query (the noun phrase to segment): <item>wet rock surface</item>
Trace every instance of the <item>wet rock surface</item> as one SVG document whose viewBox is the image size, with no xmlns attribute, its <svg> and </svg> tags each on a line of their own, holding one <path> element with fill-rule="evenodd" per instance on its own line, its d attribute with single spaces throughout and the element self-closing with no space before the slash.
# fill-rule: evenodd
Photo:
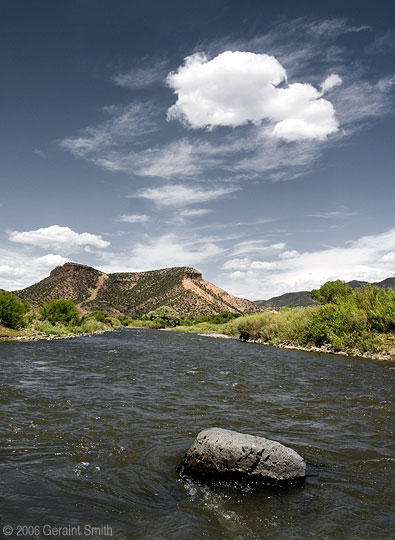
<svg viewBox="0 0 395 540">
<path fill-rule="evenodd" d="M 188 451 L 179 467 L 179 474 L 205 479 L 217 479 L 250 481 L 258 483 L 264 483 L 283 484 L 302 481 L 306 475 L 306 465 L 303 459 L 296 451 L 275 441 L 264 438 L 219 428 L 210 428 L 199 433 L 191 447 Z"/>
</svg>

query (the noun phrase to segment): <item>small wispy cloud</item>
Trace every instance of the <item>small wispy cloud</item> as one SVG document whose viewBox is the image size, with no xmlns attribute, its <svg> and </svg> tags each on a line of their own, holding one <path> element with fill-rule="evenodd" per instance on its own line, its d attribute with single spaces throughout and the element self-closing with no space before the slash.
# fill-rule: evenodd
<svg viewBox="0 0 395 540">
<path fill-rule="evenodd" d="M 297 257 L 300 255 L 298 251 L 294 250 L 287 250 L 279 254 L 279 258 L 282 259 L 292 259 Z"/>
<path fill-rule="evenodd" d="M 348 19 L 342 18 L 334 18 L 323 20 L 309 20 L 306 18 L 299 19 L 307 21 L 307 26 L 306 30 L 311 34 L 314 34 L 320 38 L 337 37 L 340 35 L 350 33 L 358 33 L 362 31 L 371 31 L 372 27 L 368 25 L 353 26 Z"/>
<path fill-rule="evenodd" d="M 243 254 L 260 253 L 264 253 L 268 254 L 277 252 L 284 249 L 286 245 L 285 243 L 281 242 L 268 245 L 265 241 L 259 240 L 248 240 L 236 244 L 230 251 L 231 255 L 235 256 Z"/>
<path fill-rule="evenodd" d="M 321 85 L 321 89 L 323 93 L 327 92 L 338 86 L 342 84 L 342 80 L 340 76 L 336 73 L 332 73 L 327 77 L 326 78 Z"/>
<path fill-rule="evenodd" d="M 240 190 L 240 187 L 231 185 L 220 187 L 209 188 L 189 186 L 184 184 L 171 184 L 162 186 L 143 189 L 133 194 L 128 195 L 128 198 L 140 198 L 149 200 L 153 202 L 158 206 L 184 206 L 197 203 L 205 202 L 232 194 Z"/>
<path fill-rule="evenodd" d="M 117 86 L 119 86 L 133 89 L 144 88 L 160 83 L 164 83 L 167 74 L 168 62 L 167 60 L 152 61 L 153 60 L 145 60 L 144 65 L 136 66 L 129 69 L 128 71 L 120 72 L 113 76 L 113 80 Z"/>
<path fill-rule="evenodd" d="M 106 160 L 110 161 L 111 152 L 119 152 L 124 144 L 130 144 L 131 139 L 152 133 L 158 129 L 156 119 L 158 112 L 151 103 L 132 103 L 125 107 L 111 106 L 105 108 L 105 112 L 111 115 L 110 119 L 98 124 L 93 127 L 88 127 L 82 130 L 78 136 L 71 137 L 63 139 L 59 143 L 61 147 L 70 151 L 74 156 L 84 158 L 105 166 Z"/>
<path fill-rule="evenodd" d="M 130 215 L 122 215 L 117 218 L 117 221 L 127 223 L 145 223 L 149 221 L 151 217 L 145 214 L 132 214 Z"/>
<path fill-rule="evenodd" d="M 191 220 L 203 217 L 213 212 L 213 210 L 204 208 L 198 208 L 196 209 L 188 209 L 179 211 L 170 219 L 166 223 L 170 225 L 183 225 L 190 222 Z M 196 229 L 196 226 L 193 228 Z"/>
<path fill-rule="evenodd" d="M 264 225 L 272 222 L 276 220 L 269 217 L 267 218 L 259 218 L 255 220 L 247 221 L 238 221 L 222 223 L 209 223 L 195 228 L 195 230 L 214 229 L 225 229 L 245 227 L 260 225 Z"/>
<path fill-rule="evenodd" d="M 230 259 L 223 264 L 221 268 L 227 270 L 257 270 L 255 269 L 262 270 L 270 270 L 276 267 L 276 263 L 272 262 L 252 260 L 248 258 L 237 258 L 233 259 Z"/>
<path fill-rule="evenodd" d="M 189 209 L 181 211 L 179 214 L 182 218 L 198 217 L 209 214 L 210 213 L 214 211 L 210 209 L 206 209 L 200 208 L 202 209 Z"/>
<path fill-rule="evenodd" d="M 38 148 L 34 148 L 33 151 L 33 153 L 43 159 L 46 159 L 46 155 L 43 151 Z"/>
<path fill-rule="evenodd" d="M 305 214 L 306 217 L 320 218 L 325 219 L 333 219 L 345 217 L 350 217 L 354 216 L 359 215 L 357 212 L 341 211 L 330 211 L 326 212 L 320 212 L 309 214 Z"/>
</svg>

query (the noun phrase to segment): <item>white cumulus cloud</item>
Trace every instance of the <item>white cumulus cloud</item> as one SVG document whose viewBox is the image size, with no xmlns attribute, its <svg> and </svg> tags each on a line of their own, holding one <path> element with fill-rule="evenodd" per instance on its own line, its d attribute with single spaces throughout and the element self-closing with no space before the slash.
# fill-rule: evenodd
<svg viewBox="0 0 395 540">
<path fill-rule="evenodd" d="M 168 119 L 176 119 L 193 128 L 207 128 L 212 129 L 217 126 L 240 126 L 249 122 L 260 124 L 264 121 L 271 125 L 269 132 L 274 137 L 289 141 L 305 140 L 310 139 L 323 140 L 330 134 L 339 130 L 332 103 L 322 98 L 322 93 L 309 83 L 296 83 L 288 84 L 286 70 L 274 56 L 238 51 L 226 51 L 210 60 L 202 53 L 197 53 L 186 58 L 184 65 L 168 75 L 167 82 L 177 95 L 177 102 L 168 109 Z M 334 73 L 331 80 L 326 79 L 327 85 L 334 85 Z"/>
<path fill-rule="evenodd" d="M 98 248 L 105 248 L 111 244 L 107 241 L 103 240 L 101 236 L 85 232 L 83 233 L 78 233 L 67 227 L 57 225 L 53 225 L 48 227 L 30 231 L 11 231 L 9 235 L 9 240 L 18 243 L 31 245 L 46 249 L 51 248 L 56 250 L 67 249 L 90 246 Z"/>
</svg>

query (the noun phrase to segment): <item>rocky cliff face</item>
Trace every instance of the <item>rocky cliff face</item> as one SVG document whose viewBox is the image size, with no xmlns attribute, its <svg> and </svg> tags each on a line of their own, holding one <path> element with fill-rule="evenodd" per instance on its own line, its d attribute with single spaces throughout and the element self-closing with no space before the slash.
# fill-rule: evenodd
<svg viewBox="0 0 395 540">
<path fill-rule="evenodd" d="M 188 267 L 180 267 L 144 272 L 106 274 L 90 267 L 73 263 L 66 263 L 65 265 L 55 268 L 48 277 L 36 284 L 15 293 L 34 307 L 39 307 L 46 301 L 56 298 L 65 298 L 73 300 L 84 310 L 88 312 L 99 309 L 115 314 L 120 313 L 139 316 L 162 305 L 168 305 L 182 314 L 207 315 L 228 311 L 236 313 L 246 313 L 260 310 L 253 302 L 233 296 L 216 286 L 204 280 L 198 270 Z"/>
</svg>

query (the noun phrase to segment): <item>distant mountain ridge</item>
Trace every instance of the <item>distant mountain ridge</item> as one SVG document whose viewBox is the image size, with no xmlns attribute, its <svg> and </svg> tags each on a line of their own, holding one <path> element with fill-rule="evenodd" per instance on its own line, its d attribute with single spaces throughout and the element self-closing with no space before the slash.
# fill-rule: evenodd
<svg viewBox="0 0 395 540">
<path fill-rule="evenodd" d="M 47 278 L 29 287 L 15 292 L 18 297 L 25 300 L 33 307 L 40 307 L 45 301 L 62 298 L 70 299 L 87 312 L 102 310 L 115 315 L 121 313 L 131 316 L 139 316 L 166 304 L 182 314 L 205 315 L 215 314 L 223 312 L 248 313 L 259 311 L 257 305 L 250 301 L 233 296 L 216 286 L 202 279 L 201 273 L 192 267 L 179 267 L 141 272 L 107 274 L 91 267 L 75 263 L 67 263 L 54 269 Z"/>
<path fill-rule="evenodd" d="M 304 307 L 314 305 L 317 303 L 311 299 L 310 291 L 300 291 L 298 292 L 294 292 L 288 293 L 265 300 L 255 300 L 254 303 L 260 307 L 278 309 L 282 307 Z M 381 288 L 390 288 L 395 289 L 395 277 L 391 277 L 383 280 L 384 281 L 371 283 L 371 285 Z M 349 285 L 353 288 L 357 288 L 369 282 L 363 281 L 353 280 L 347 283 Z"/>
</svg>

